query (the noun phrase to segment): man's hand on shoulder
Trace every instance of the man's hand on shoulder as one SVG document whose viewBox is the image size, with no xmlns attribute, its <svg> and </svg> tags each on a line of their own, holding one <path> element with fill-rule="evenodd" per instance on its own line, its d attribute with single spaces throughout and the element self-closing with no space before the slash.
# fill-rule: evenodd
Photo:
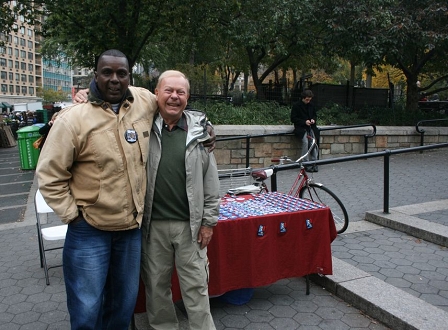
<svg viewBox="0 0 448 330">
<path fill-rule="evenodd" d="M 88 97 L 89 89 L 82 89 L 77 92 L 73 100 L 74 103 L 77 104 L 83 103 L 87 103 L 88 99 Z"/>
<path fill-rule="evenodd" d="M 210 124 L 211 125 L 206 125 L 206 127 L 207 131 L 211 138 L 203 142 L 204 147 L 209 148 L 209 152 L 211 152 L 215 149 L 216 145 L 216 137 L 213 126 Z"/>
</svg>

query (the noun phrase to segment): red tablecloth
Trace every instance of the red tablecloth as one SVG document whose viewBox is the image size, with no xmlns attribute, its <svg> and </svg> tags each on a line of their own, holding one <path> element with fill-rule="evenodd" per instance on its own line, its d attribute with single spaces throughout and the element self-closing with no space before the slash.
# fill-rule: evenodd
<svg viewBox="0 0 448 330">
<path fill-rule="evenodd" d="M 244 288 L 250 288 L 267 285 L 284 278 L 299 277 L 315 273 L 332 275 L 331 243 L 337 235 L 333 219 L 330 210 L 326 208 L 321 208 L 254 216 L 220 221 L 214 230 L 213 238 L 208 247 L 208 256 L 210 264 L 209 296 L 219 295 L 232 290 Z M 135 312 L 145 312 L 145 306 L 144 289 L 142 284 Z M 172 286 L 173 300 L 180 300 L 181 296 L 177 277 L 173 276 Z M 263 236 L 258 236 L 259 228 L 263 228 Z M 286 232 L 281 232 L 282 225 L 286 228 Z"/>
</svg>

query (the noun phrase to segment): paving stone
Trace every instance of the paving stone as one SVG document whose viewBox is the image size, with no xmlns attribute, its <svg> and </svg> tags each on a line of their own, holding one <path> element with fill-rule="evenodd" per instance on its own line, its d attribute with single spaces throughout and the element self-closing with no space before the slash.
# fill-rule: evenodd
<svg viewBox="0 0 448 330">
<path fill-rule="evenodd" d="M 381 210 L 383 201 L 382 180 L 383 164 L 381 158 L 322 166 L 319 172 L 314 174 L 315 180 L 323 182 L 341 198 L 347 207 L 352 225 L 346 233 L 338 236 L 332 245 L 335 275 L 328 277 L 316 277 L 321 280 L 333 280 L 337 283 L 348 283 L 353 280 L 366 281 L 365 292 L 371 294 L 371 283 L 375 280 L 401 291 L 392 297 L 412 296 L 424 306 L 432 306 L 444 314 L 425 314 L 431 319 L 441 321 L 430 329 L 445 329 L 446 322 L 442 321 L 448 311 L 448 290 L 446 286 L 448 275 L 448 248 L 430 242 L 393 229 L 381 227 L 364 221 L 367 210 Z M 0 330 L 49 329 L 58 330 L 70 328 L 66 304 L 65 290 L 61 267 L 50 270 L 50 286 L 45 285 L 44 271 L 40 268 L 33 212 L 30 208 L 26 217 L 23 210 L 9 211 L 7 220 L 14 223 L 2 224 L 6 210 L 1 210 L 0 203 Z M 338 329 L 361 329 L 384 330 L 389 328 L 380 322 L 390 323 L 393 329 L 400 329 L 387 315 L 379 313 L 378 320 L 364 314 L 374 308 L 366 308 L 339 297 L 318 282 L 311 283 L 311 295 L 305 295 L 305 282 L 303 278 L 282 280 L 271 285 L 255 289 L 253 298 L 246 305 L 236 306 L 221 303 L 218 298 L 211 299 L 212 311 L 218 330 L 243 329 L 249 330 L 280 329 L 303 329 L 307 330 Z M 403 212 L 408 210 L 414 221 L 426 221 L 440 226 L 448 223 L 448 207 L 444 209 L 436 203 L 448 197 L 448 188 L 445 169 L 448 158 L 448 151 L 431 153 L 431 164 L 427 164 L 428 155 L 406 154 L 391 157 L 390 209 L 396 208 Z M 279 172 L 279 190 L 291 184 L 291 173 Z M 149 330 L 144 312 L 139 317 L 138 330 Z M 185 311 L 180 308 L 181 330 L 187 329 Z M 34 187 L 30 184 L 19 187 L 11 187 L 11 191 L 30 191 Z M 21 175 L 14 174 L 16 178 L 33 180 L 34 170 Z M 417 322 L 415 315 L 400 316 L 407 322 Z M 61 262 L 61 254 L 56 252 L 51 261 Z M 339 267 L 336 260 L 341 260 L 352 267 Z M 3 200 L 5 206 L 15 200 L 9 196 L 9 201 Z M 417 186 L 425 194 L 414 194 Z M 384 293 L 381 302 L 390 303 Z M 421 176 L 422 164 L 425 164 L 425 175 Z M 49 222 L 59 222 L 54 218 L 49 218 Z M 387 305 L 390 311 L 398 307 Z M 416 328 L 425 329 L 421 324 Z M 422 207 L 412 205 L 422 203 Z M 0 160 L 3 151 L 0 147 Z M 350 232 L 353 227 L 358 231 Z"/>
</svg>

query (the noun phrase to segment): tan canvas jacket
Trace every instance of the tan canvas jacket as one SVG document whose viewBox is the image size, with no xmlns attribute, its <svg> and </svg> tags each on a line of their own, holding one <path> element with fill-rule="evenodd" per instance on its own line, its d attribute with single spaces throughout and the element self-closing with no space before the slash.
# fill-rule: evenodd
<svg viewBox="0 0 448 330">
<path fill-rule="evenodd" d="M 112 231 L 131 229 L 141 225 L 147 183 L 145 170 L 149 149 L 149 139 L 154 115 L 157 110 L 155 96 L 147 90 L 130 86 L 127 98 L 122 104 L 118 114 L 114 113 L 109 104 L 97 101 L 76 105 L 62 111 L 49 134 L 37 164 L 37 174 L 39 187 L 45 200 L 65 224 L 76 218 L 80 210 L 87 222 L 98 229 Z"/>
</svg>

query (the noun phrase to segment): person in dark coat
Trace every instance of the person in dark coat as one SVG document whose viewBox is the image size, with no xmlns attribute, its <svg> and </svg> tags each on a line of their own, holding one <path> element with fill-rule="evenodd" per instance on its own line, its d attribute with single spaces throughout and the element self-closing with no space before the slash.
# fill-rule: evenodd
<svg viewBox="0 0 448 330">
<path fill-rule="evenodd" d="M 43 138 L 39 146 L 40 151 L 42 149 L 48 134 L 58 114 L 58 112 L 55 112 L 52 116 L 51 120 L 42 127 L 39 130 L 39 134 L 43 136 Z"/>
<path fill-rule="evenodd" d="M 319 131 L 316 124 L 317 118 L 317 114 L 315 108 L 312 103 L 310 103 L 314 95 L 311 90 L 304 90 L 301 95 L 301 100 L 293 104 L 291 112 L 291 121 L 294 125 L 294 134 L 302 141 L 301 154 L 302 156 L 307 153 L 310 146 L 310 141 L 308 136 L 311 136 L 315 138 L 317 143 L 319 139 Z M 303 161 L 310 161 L 317 160 L 318 154 L 318 150 L 316 146 Z M 305 171 L 312 172 L 317 172 L 318 170 L 317 164 L 313 166 L 307 166 Z"/>
</svg>

